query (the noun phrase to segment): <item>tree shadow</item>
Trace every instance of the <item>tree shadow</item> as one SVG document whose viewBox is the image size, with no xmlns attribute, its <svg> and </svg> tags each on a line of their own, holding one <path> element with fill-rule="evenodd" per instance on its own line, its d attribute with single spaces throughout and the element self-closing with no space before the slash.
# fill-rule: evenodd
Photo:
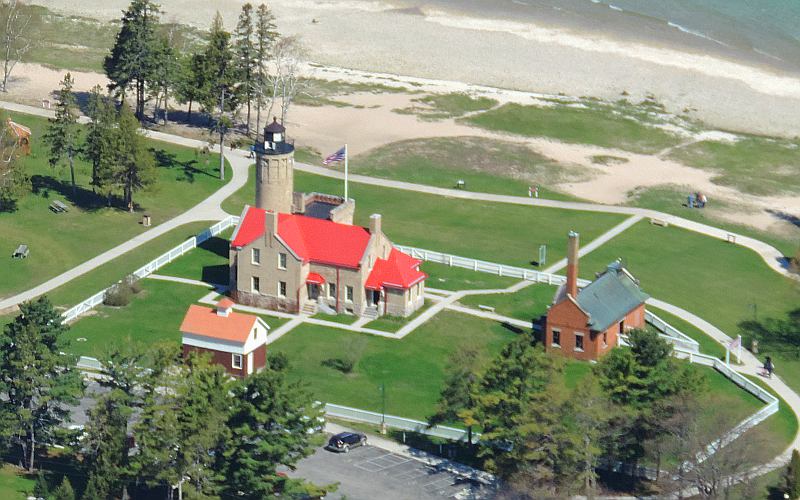
<svg viewBox="0 0 800 500">
<path fill-rule="evenodd" d="M 800 227 L 800 217 L 783 211 L 770 209 L 765 210 L 772 215 L 779 219 L 787 222 L 797 227 Z"/>
<path fill-rule="evenodd" d="M 45 198 L 54 198 L 58 196 L 63 197 L 75 206 L 87 211 L 93 211 L 109 207 L 107 198 L 96 193 L 82 186 L 78 186 L 73 190 L 71 183 L 62 181 L 49 176 L 45 176 L 36 174 L 30 178 L 33 193 L 41 196 Z M 112 195 L 111 206 L 119 209 L 117 198 Z"/>
<path fill-rule="evenodd" d="M 196 166 L 199 162 L 198 158 L 182 161 L 177 159 L 177 155 L 161 149 L 149 148 L 155 158 L 157 167 L 178 170 L 182 176 L 179 180 L 191 183 L 195 182 L 195 177 L 199 175 L 204 175 L 209 177 L 216 178 L 216 174 L 209 171 L 200 169 Z"/>
</svg>

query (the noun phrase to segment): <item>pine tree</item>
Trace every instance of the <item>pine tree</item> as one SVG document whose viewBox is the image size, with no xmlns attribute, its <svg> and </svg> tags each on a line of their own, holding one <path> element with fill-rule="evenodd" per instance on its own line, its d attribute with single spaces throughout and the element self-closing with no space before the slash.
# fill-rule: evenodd
<svg viewBox="0 0 800 500">
<path fill-rule="evenodd" d="M 254 92 L 256 100 L 256 134 L 260 133 L 261 115 L 262 108 L 265 104 L 265 95 L 268 91 L 269 84 L 267 63 L 275 40 L 278 36 L 274 16 L 267 5 L 262 3 L 257 7 L 255 34 L 256 38 L 255 49 L 256 53 L 255 58 L 256 63 L 254 79 Z"/>
<path fill-rule="evenodd" d="M 218 107 L 218 116 L 212 125 L 212 131 L 219 134 L 220 156 L 220 179 L 224 179 L 224 142 L 225 136 L 232 123 L 231 119 L 226 115 L 231 111 L 235 110 L 237 106 L 238 96 L 235 85 L 238 77 L 236 67 L 233 62 L 234 56 L 230 41 L 231 37 L 230 33 L 225 31 L 221 15 L 217 12 L 211 27 L 208 46 L 203 56 L 205 69 L 208 73 L 208 79 L 210 83 L 208 87 L 209 93 L 204 97 L 203 106 L 208 110 Z"/>
<path fill-rule="evenodd" d="M 76 500 L 74 490 L 68 478 L 64 476 L 60 484 L 53 492 L 50 497 L 53 500 Z"/>
<path fill-rule="evenodd" d="M 6 326 L 0 336 L 0 391 L 6 396 L 0 399 L 0 433 L 19 443 L 24 461 L 29 471 L 34 471 L 36 451 L 39 443 L 52 441 L 54 431 L 70 418 L 67 405 L 76 403 L 83 390 L 83 382 L 75 366 L 76 358 L 62 353 L 69 348 L 62 336 L 66 329 L 45 297 L 21 306 L 22 313 Z"/>
<path fill-rule="evenodd" d="M 95 478 L 97 492 L 102 496 L 109 497 L 124 497 L 123 492 L 126 482 L 128 471 L 127 427 L 131 409 L 126 403 L 126 397 L 119 391 L 112 391 L 98 398 L 96 404 L 88 413 L 88 421 L 85 431 L 85 437 L 82 443 L 85 450 L 86 464 L 90 472 Z"/>
<path fill-rule="evenodd" d="M 104 93 L 99 85 L 91 89 L 89 96 L 87 108 L 87 114 L 90 120 L 82 153 L 83 158 L 92 164 L 92 183 L 93 189 L 99 189 L 101 193 L 105 195 L 110 202 L 114 181 L 113 177 L 114 154 L 114 137 L 116 126 L 116 113 L 114 105 Z"/>
<path fill-rule="evenodd" d="M 57 100 L 55 117 L 50 119 L 48 128 L 44 135 L 44 139 L 50 148 L 49 162 L 52 167 L 56 166 L 66 157 L 70 171 L 73 194 L 76 194 L 76 185 L 74 159 L 79 151 L 79 128 L 77 120 L 77 109 L 75 96 L 72 90 L 74 81 L 70 73 L 67 73 L 61 83 L 61 88 Z"/>
<path fill-rule="evenodd" d="M 169 114 L 168 110 L 169 106 L 170 92 L 174 90 L 178 85 L 178 81 L 181 77 L 182 66 L 175 45 L 175 41 L 176 35 L 174 26 L 168 32 L 158 37 L 155 42 L 153 55 L 155 62 L 152 79 L 152 92 L 156 98 L 156 114 L 157 114 L 159 103 L 163 103 L 163 124 L 168 124 Z"/>
<path fill-rule="evenodd" d="M 195 102 L 202 104 L 203 98 L 210 93 L 209 87 L 210 83 L 204 52 L 196 52 L 183 56 L 180 61 L 179 75 L 176 88 L 176 97 L 178 101 L 183 104 L 188 104 L 187 122 L 191 124 L 192 109 Z"/>
<path fill-rule="evenodd" d="M 112 89 L 116 89 L 119 95 L 124 98 L 126 90 L 130 87 L 135 88 L 136 98 L 135 114 L 139 119 L 143 119 L 147 85 L 151 82 L 157 62 L 155 55 L 156 45 L 156 38 L 155 31 L 159 21 L 159 6 L 149 0 L 133 0 L 123 15 L 121 28 L 111 52 L 104 61 L 104 68 L 106 75 L 112 83 Z"/>
<path fill-rule="evenodd" d="M 154 156 L 148 148 L 143 136 L 139 130 L 138 122 L 127 105 L 123 103 L 119 113 L 118 124 L 114 146 L 116 159 L 114 175 L 118 184 L 122 187 L 124 204 L 132 213 L 134 209 L 133 196 L 134 192 L 150 187 L 156 182 L 156 169 Z"/>
<path fill-rule="evenodd" d="M 440 396 L 436 411 L 428 420 L 430 426 L 448 422 L 459 422 L 468 428 L 468 443 L 472 445 L 472 435 L 473 427 L 478 423 L 475 417 L 476 407 L 475 395 L 479 378 L 477 371 L 478 352 L 474 348 L 468 347 L 457 351 L 452 355 L 448 364 L 447 375 Z"/>
<path fill-rule="evenodd" d="M 256 67 L 259 62 L 255 59 L 258 55 L 254 41 L 254 30 L 253 7 L 249 2 L 243 5 L 234 35 L 235 44 L 234 49 L 236 60 L 235 68 L 238 75 L 238 79 L 242 86 L 242 97 L 247 108 L 246 123 L 246 135 L 250 135 L 251 107 L 255 83 Z"/>
<path fill-rule="evenodd" d="M 314 452 L 310 441 L 310 432 L 317 424 L 321 411 L 315 404 L 309 392 L 301 384 L 287 382 L 285 371 L 268 368 L 237 383 L 233 390 L 232 412 L 227 423 L 232 435 L 225 453 L 225 483 L 229 496 L 255 500 L 270 497 L 280 480 L 275 468 L 281 465 L 292 467 L 300 460 Z"/>
<path fill-rule="evenodd" d="M 796 500 L 800 498 L 800 454 L 797 449 L 793 450 L 790 462 L 784 476 L 785 490 L 791 500 Z"/>
</svg>

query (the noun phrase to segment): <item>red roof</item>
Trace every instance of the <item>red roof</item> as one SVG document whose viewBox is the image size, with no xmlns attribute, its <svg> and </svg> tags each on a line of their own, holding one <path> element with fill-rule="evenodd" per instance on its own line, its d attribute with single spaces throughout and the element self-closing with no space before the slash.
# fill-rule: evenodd
<svg viewBox="0 0 800 500">
<path fill-rule="evenodd" d="M 238 342 L 244 344 L 252 330 L 258 318 L 252 315 L 232 312 L 225 316 L 218 315 L 216 310 L 197 305 L 190 305 L 179 330 L 184 333 L 198 335 L 215 339 Z"/>
<path fill-rule="evenodd" d="M 315 284 L 321 284 L 325 283 L 325 278 L 323 277 L 317 273 L 310 272 L 307 277 L 306 283 Z"/>
<path fill-rule="evenodd" d="M 234 306 L 235 302 L 229 298 L 225 297 L 217 303 L 217 307 L 221 309 L 228 309 Z"/>
<path fill-rule="evenodd" d="M 370 238 L 370 234 L 367 228 L 299 215 L 279 213 L 278 218 L 278 236 L 299 256 L 305 261 L 342 267 L 357 268 L 365 251 Z M 236 236 L 230 245 L 234 247 L 242 247 L 252 242 L 263 235 L 265 230 L 265 210 L 249 206 L 237 230 Z"/>
<path fill-rule="evenodd" d="M 393 247 L 387 260 L 378 258 L 365 284 L 365 288 L 375 290 L 379 290 L 385 287 L 407 289 L 427 278 L 426 274 L 418 269 L 420 261 L 411 257 Z"/>
</svg>

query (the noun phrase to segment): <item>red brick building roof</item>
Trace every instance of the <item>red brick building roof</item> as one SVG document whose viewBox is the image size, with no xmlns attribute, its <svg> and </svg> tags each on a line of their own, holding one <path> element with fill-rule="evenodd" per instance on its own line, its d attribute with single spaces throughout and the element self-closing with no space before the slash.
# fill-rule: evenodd
<svg viewBox="0 0 800 500">
<path fill-rule="evenodd" d="M 217 310 L 197 305 L 191 305 L 186 314 L 180 328 L 181 333 L 198 335 L 215 339 L 236 342 L 244 344 L 259 318 L 253 315 L 231 312 L 226 316 L 217 315 Z"/>
<path fill-rule="evenodd" d="M 373 268 L 365 284 L 365 288 L 373 290 L 379 290 L 385 287 L 407 289 L 416 284 L 426 279 L 427 275 L 423 272 L 419 270 L 420 261 L 411 257 L 404 253 L 394 248 L 392 248 L 388 259 L 377 259 Z"/>
</svg>

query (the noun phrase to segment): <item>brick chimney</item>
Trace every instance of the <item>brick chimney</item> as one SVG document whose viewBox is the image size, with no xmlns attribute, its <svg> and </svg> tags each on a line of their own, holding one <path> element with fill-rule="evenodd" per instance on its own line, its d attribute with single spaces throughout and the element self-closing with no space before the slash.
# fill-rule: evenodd
<svg viewBox="0 0 800 500">
<path fill-rule="evenodd" d="M 568 235 L 567 271 L 566 292 L 574 298 L 577 298 L 578 288 L 577 283 L 578 271 L 579 249 L 579 234 L 571 230 Z"/>
<path fill-rule="evenodd" d="M 265 213 L 265 234 L 269 235 L 273 235 L 277 234 L 278 224 L 278 212 L 271 210 L 267 210 Z"/>
<path fill-rule="evenodd" d="M 382 216 L 379 214 L 371 214 L 369 222 L 369 228 L 370 234 L 379 234 L 382 230 L 381 225 L 382 227 Z"/>
</svg>

